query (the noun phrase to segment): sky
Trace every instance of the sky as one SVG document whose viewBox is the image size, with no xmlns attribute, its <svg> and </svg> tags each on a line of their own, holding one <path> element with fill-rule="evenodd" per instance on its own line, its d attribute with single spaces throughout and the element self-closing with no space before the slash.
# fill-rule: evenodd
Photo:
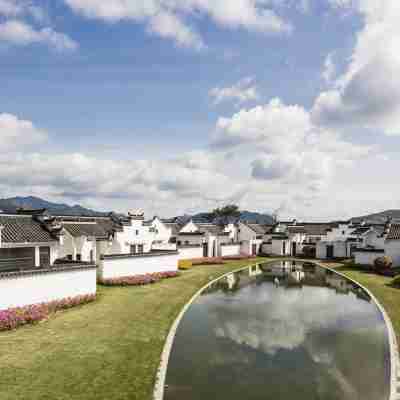
<svg viewBox="0 0 400 400">
<path fill-rule="evenodd" d="M 171 216 L 207 210 L 230 203 L 237 203 L 242 209 L 278 213 L 279 217 L 313 220 L 340 219 L 393 208 L 400 208 L 398 173 L 400 169 L 400 2 L 395 0 L 17 0 L 0 0 L 0 197 L 32 195 L 101 210 L 129 211 L 142 208 L 147 215 Z"/>
</svg>

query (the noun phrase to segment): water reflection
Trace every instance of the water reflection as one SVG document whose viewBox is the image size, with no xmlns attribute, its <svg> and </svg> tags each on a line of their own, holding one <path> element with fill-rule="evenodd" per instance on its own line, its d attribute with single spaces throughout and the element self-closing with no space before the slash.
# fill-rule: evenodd
<svg viewBox="0 0 400 400">
<path fill-rule="evenodd" d="M 387 360 L 389 353 L 385 327 L 379 312 L 366 293 L 349 281 L 334 273 L 310 263 L 282 262 L 273 264 L 258 265 L 224 277 L 206 289 L 185 315 L 178 330 L 168 368 L 166 399 L 202 399 L 207 398 L 248 399 L 354 399 L 381 400 L 387 398 L 388 374 Z M 278 286 L 272 284 L 277 277 L 280 281 Z"/>
</svg>

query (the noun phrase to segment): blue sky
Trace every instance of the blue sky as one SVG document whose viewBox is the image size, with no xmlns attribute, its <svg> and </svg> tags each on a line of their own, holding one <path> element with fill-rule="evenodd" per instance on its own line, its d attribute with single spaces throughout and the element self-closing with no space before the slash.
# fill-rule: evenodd
<svg viewBox="0 0 400 400">
<path fill-rule="evenodd" d="M 31 194 L 104 209 L 144 208 L 150 214 L 169 215 L 213 207 L 233 200 L 245 208 L 267 211 L 279 209 L 282 215 L 317 219 L 341 217 L 400 206 L 394 184 L 400 133 L 400 90 L 395 73 L 400 62 L 391 50 L 400 39 L 395 16 L 400 16 L 400 9 L 394 0 L 382 4 L 376 0 L 259 0 L 216 0 L 212 2 L 205 0 L 59 0 L 51 1 L 0 0 L 0 121 L 1 153 L 0 192 L 3 196 Z"/>
</svg>

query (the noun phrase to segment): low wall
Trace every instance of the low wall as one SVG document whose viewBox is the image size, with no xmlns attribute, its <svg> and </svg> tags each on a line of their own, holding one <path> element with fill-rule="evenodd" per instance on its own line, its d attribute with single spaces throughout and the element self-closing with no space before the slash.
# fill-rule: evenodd
<svg viewBox="0 0 400 400">
<path fill-rule="evenodd" d="M 202 258 L 203 256 L 203 250 L 202 246 L 180 246 L 182 247 L 178 247 L 179 256 L 179 260 L 185 260 L 197 258 Z"/>
<path fill-rule="evenodd" d="M 384 256 L 384 252 L 383 250 L 379 251 L 364 251 L 356 250 L 352 253 L 355 259 L 355 264 L 364 265 L 374 265 L 374 261 L 379 257 L 380 257 Z"/>
<path fill-rule="evenodd" d="M 141 275 L 159 272 L 174 271 L 178 271 L 178 263 L 179 253 L 176 251 L 166 251 L 162 252 L 155 252 L 140 254 L 112 255 L 105 255 L 101 257 L 100 263 L 98 271 L 98 276 L 100 280 L 130 276 Z"/>
<path fill-rule="evenodd" d="M 59 267 L 46 270 L 26 271 L 0 274 L 0 310 L 53 301 L 71 297 L 96 293 L 96 266 L 74 266 L 72 267 Z"/>
<path fill-rule="evenodd" d="M 152 246 L 152 250 L 156 251 L 160 250 L 165 251 L 163 250 L 176 251 L 177 249 L 177 245 L 174 243 L 153 243 Z"/>
<path fill-rule="evenodd" d="M 221 255 L 222 257 L 229 256 L 233 256 L 240 255 L 240 244 L 222 244 L 221 247 Z"/>
</svg>

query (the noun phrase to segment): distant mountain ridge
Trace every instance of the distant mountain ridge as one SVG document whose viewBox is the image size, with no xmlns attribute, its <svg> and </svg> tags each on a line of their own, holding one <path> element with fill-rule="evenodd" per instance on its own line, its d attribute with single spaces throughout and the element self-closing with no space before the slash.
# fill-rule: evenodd
<svg viewBox="0 0 400 400">
<path fill-rule="evenodd" d="M 352 218 L 353 221 L 358 222 L 365 221 L 369 223 L 382 223 L 382 224 L 386 222 L 388 217 L 391 217 L 393 221 L 395 221 L 400 222 L 400 209 L 390 209 L 392 210 L 387 210 L 380 212 L 362 216 L 358 217 Z"/>
<path fill-rule="evenodd" d="M 49 212 L 60 215 L 81 216 L 101 216 L 106 215 L 109 213 L 95 211 L 78 205 L 71 206 L 63 203 L 58 203 L 50 202 L 46 200 L 36 197 L 32 196 L 22 197 L 19 196 L 10 198 L 0 199 L 0 210 L 6 212 L 15 213 L 18 208 L 39 209 L 46 208 Z"/>
<path fill-rule="evenodd" d="M 269 225 L 274 223 L 274 219 L 271 215 L 262 213 L 247 211 L 241 211 L 239 218 L 232 217 L 230 221 L 235 222 L 239 219 L 241 222 L 254 223 Z M 192 219 L 196 222 L 202 222 L 206 223 L 219 222 L 212 219 L 211 213 L 205 212 L 201 212 L 193 215 L 182 215 L 171 219 L 177 221 L 182 224 L 187 222 Z"/>
</svg>

